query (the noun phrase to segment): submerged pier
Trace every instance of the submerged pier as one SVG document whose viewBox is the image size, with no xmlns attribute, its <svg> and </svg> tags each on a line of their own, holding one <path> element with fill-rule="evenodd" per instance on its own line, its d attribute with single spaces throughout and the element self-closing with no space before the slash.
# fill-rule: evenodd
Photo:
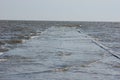
<svg viewBox="0 0 120 80">
<path fill-rule="evenodd" d="M 74 27 L 66 27 L 64 26 L 60 27 L 56 27 L 54 26 L 49 28 L 44 31 L 39 35 L 21 44 L 16 48 L 4 53 L 1 57 L 0 62 L 0 80 L 119 80 L 120 78 L 120 60 L 116 57 L 114 56 L 107 50 L 98 45 L 92 40 L 95 40 Z"/>
</svg>

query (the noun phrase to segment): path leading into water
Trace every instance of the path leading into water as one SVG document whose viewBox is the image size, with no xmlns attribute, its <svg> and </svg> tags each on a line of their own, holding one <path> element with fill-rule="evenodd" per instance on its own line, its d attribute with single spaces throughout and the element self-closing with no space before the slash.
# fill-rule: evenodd
<svg viewBox="0 0 120 80">
<path fill-rule="evenodd" d="M 120 78 L 120 60 L 109 53 L 109 52 L 102 48 L 94 42 L 93 41 L 94 39 L 79 31 L 74 27 L 50 27 L 43 32 L 37 37 L 29 40 L 22 44 L 18 47 L 5 53 L 2 55 L 0 63 L 0 80 L 119 80 Z"/>
</svg>

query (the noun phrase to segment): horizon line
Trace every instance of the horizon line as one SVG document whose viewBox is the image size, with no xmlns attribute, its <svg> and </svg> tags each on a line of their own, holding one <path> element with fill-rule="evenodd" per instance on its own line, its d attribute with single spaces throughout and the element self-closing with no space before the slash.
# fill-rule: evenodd
<svg viewBox="0 0 120 80">
<path fill-rule="evenodd" d="M 96 20 L 90 21 L 92 20 L 88 21 L 90 20 L 78 20 L 80 21 L 76 20 L 70 20 L 72 21 L 68 20 L 36 20 L 28 19 L 30 20 L 18 19 L 0 19 L 0 21 L 44 21 L 55 22 L 53 21 L 58 22 L 120 22 L 120 21 L 106 21 L 108 20 L 104 21 L 97 20 L 95 21 Z"/>
</svg>

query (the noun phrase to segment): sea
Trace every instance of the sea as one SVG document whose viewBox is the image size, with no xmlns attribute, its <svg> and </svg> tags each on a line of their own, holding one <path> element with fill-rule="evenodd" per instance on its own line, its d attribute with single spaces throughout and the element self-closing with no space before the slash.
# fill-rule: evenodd
<svg viewBox="0 0 120 80">
<path fill-rule="evenodd" d="M 8 51 L 15 48 L 21 44 L 22 43 L 28 40 L 33 37 L 38 35 L 43 31 L 52 26 L 68 26 L 72 27 L 77 26 L 78 30 L 79 28 L 81 29 L 88 35 L 94 38 L 102 44 L 107 47 L 116 52 L 120 52 L 120 22 L 88 22 L 88 21 L 86 22 L 82 21 L 84 22 L 76 21 L 13 21 L 5 20 L 1 20 L 0 23 L 0 53 Z"/>
<path fill-rule="evenodd" d="M 118 22 L 91 22 L 69 21 L 10 21 L 6 20 L 2 21 L 1 19 L 0 24 L 0 80 L 120 80 L 120 63 L 119 59 L 120 59 L 118 56 L 114 55 L 114 52 L 120 53 L 120 23 Z M 98 43 L 108 48 L 107 50 L 102 48 L 101 46 L 97 44 Z M 106 53 L 111 53 L 109 52 L 113 50 L 112 55 Z M 96 40 L 97 43 L 96 44 L 94 44 Z"/>
</svg>

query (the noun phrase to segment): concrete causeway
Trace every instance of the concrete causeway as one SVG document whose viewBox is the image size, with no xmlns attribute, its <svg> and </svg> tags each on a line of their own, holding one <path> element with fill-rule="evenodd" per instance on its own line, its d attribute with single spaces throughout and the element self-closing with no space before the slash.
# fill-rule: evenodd
<svg viewBox="0 0 120 80">
<path fill-rule="evenodd" d="M 120 60 L 111 54 L 106 50 L 97 45 L 93 42 L 94 39 L 83 33 L 75 27 L 56 27 L 54 26 L 49 28 L 44 31 L 38 36 L 29 40 L 22 44 L 18 45 L 18 47 L 5 53 L 1 55 L 0 64 L 0 80 L 120 80 Z"/>
</svg>

